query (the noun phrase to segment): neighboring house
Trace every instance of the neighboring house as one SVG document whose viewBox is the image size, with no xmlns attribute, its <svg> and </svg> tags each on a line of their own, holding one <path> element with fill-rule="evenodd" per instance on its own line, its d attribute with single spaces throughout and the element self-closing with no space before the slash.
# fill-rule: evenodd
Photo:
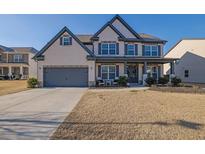
<svg viewBox="0 0 205 154">
<path fill-rule="evenodd" d="M 13 75 L 17 76 L 22 75 L 22 79 L 26 79 L 30 77 L 37 77 L 37 63 L 32 59 L 33 57 L 37 52 L 37 50 L 31 47 L 7 47 L 0 45 L 0 76 L 9 76 Z"/>
<path fill-rule="evenodd" d="M 180 58 L 180 60 L 176 61 L 175 66 L 174 64 L 175 70 L 175 75 L 182 79 L 183 82 L 196 83 L 205 83 L 205 39 L 203 38 L 186 38 L 188 39 L 183 39 L 181 40 L 169 50 L 165 56 L 167 58 Z M 168 64 L 165 64 L 164 67 L 164 72 L 165 74 L 169 74 L 170 68 Z"/>
<path fill-rule="evenodd" d="M 117 15 L 109 21 L 98 31 L 93 35 L 74 35 L 66 26 L 53 38 L 48 42 L 34 58 L 38 61 L 38 79 L 41 85 L 46 87 L 59 86 L 95 86 L 97 80 L 102 80 L 107 84 L 112 84 L 113 81 L 121 76 L 128 76 L 128 82 L 132 84 L 143 84 L 147 76 L 151 76 L 157 79 L 163 75 L 163 64 L 172 62 L 176 59 L 170 58 L 163 58 L 163 48 L 166 41 L 147 34 L 138 34 L 118 15 Z"/>
</svg>

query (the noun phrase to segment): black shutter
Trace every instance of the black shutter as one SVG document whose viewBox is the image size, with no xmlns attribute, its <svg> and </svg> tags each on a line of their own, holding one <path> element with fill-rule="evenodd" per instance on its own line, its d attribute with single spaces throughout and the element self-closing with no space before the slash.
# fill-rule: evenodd
<svg viewBox="0 0 205 154">
<path fill-rule="evenodd" d="M 101 43 L 99 43 L 98 46 L 98 54 L 101 55 Z"/>
<path fill-rule="evenodd" d="M 142 45 L 142 56 L 145 56 L 145 47 L 146 46 Z"/>
<path fill-rule="evenodd" d="M 161 47 L 162 46 L 158 45 L 158 56 L 161 56 Z"/>
<path fill-rule="evenodd" d="M 119 43 L 116 43 L 116 54 L 119 55 Z"/>
<path fill-rule="evenodd" d="M 68 38 L 70 39 L 70 45 L 72 45 L 72 37 Z"/>
<path fill-rule="evenodd" d="M 138 44 L 135 44 L 135 54 L 137 57 L 138 53 Z"/>
<path fill-rule="evenodd" d="M 116 65 L 116 77 L 119 77 L 119 65 Z"/>
<path fill-rule="evenodd" d="M 63 45 L 63 37 L 60 37 L 60 45 Z"/>
<path fill-rule="evenodd" d="M 124 49 L 124 54 L 127 55 L 127 44 L 125 44 Z"/>
<path fill-rule="evenodd" d="M 101 77 L 101 65 L 98 65 L 98 77 Z"/>
</svg>

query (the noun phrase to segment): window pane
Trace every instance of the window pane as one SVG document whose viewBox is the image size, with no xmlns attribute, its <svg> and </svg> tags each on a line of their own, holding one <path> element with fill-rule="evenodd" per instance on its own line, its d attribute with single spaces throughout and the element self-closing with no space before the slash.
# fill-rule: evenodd
<svg viewBox="0 0 205 154">
<path fill-rule="evenodd" d="M 145 46 L 145 56 L 150 56 L 151 54 L 151 50 L 150 52 L 151 47 L 149 46 Z"/>
<path fill-rule="evenodd" d="M 108 79 L 108 73 L 102 73 L 102 79 Z"/>
<path fill-rule="evenodd" d="M 115 44 L 109 44 L 109 48 L 113 50 L 115 50 L 116 46 Z"/>
<path fill-rule="evenodd" d="M 70 43 L 69 37 L 63 37 L 63 44 L 65 45 L 69 45 Z"/>
<path fill-rule="evenodd" d="M 110 72 L 114 73 L 113 72 L 115 73 L 115 66 L 109 66 L 109 72 Z"/>
<path fill-rule="evenodd" d="M 130 44 L 132 45 L 128 45 L 127 48 L 127 55 L 134 55 L 134 45 Z"/>
<path fill-rule="evenodd" d="M 152 46 L 152 56 L 157 56 L 158 54 L 158 47 L 156 46 Z"/>
<path fill-rule="evenodd" d="M 115 73 L 109 73 L 109 79 L 115 79 Z"/>
<path fill-rule="evenodd" d="M 128 50 L 134 50 L 134 45 L 129 44 L 128 47 L 127 45 Z"/>
<path fill-rule="evenodd" d="M 102 66 L 102 72 L 103 72 L 107 73 L 108 71 L 108 66 Z"/>
<path fill-rule="evenodd" d="M 108 44 L 102 44 L 102 48 L 101 51 L 102 49 L 102 54 L 108 54 Z"/>
<path fill-rule="evenodd" d="M 109 54 L 114 55 L 116 52 L 116 45 L 114 44 L 109 44 Z"/>
</svg>

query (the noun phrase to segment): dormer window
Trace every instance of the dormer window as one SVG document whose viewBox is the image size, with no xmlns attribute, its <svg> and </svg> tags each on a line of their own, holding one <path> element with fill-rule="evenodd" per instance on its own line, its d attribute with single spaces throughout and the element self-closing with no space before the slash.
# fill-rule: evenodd
<svg viewBox="0 0 205 154">
<path fill-rule="evenodd" d="M 69 45 L 70 43 L 70 38 L 68 37 L 63 37 L 63 45 Z"/>
<path fill-rule="evenodd" d="M 63 36 L 62 38 L 61 36 L 61 40 L 60 44 L 64 46 L 71 45 L 72 43 L 72 38 L 68 36 Z"/>
</svg>

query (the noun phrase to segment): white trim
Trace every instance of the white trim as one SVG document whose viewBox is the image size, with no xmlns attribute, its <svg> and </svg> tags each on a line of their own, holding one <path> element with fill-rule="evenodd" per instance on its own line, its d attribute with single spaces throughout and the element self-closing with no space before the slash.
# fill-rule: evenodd
<svg viewBox="0 0 205 154">
<path fill-rule="evenodd" d="M 13 57 L 13 62 L 23 62 L 23 55 L 21 54 L 14 54 Z"/>
<path fill-rule="evenodd" d="M 66 46 L 71 44 L 70 39 L 70 37 L 68 36 L 63 36 L 62 39 L 62 45 L 65 46 Z M 68 44 L 65 44 L 65 39 L 68 39 Z"/>
<path fill-rule="evenodd" d="M 127 44 L 127 50 L 126 48 L 127 52 L 126 56 L 137 56 L 135 53 L 135 44 Z M 128 47 L 129 45 L 133 45 L 134 47 L 134 54 L 132 55 L 128 55 Z"/>
<path fill-rule="evenodd" d="M 144 46 L 145 49 L 146 47 L 147 46 L 151 47 L 150 48 L 150 55 L 146 55 L 146 51 L 144 48 L 145 52 L 144 50 L 145 53 L 145 56 L 150 57 L 159 56 L 158 52 L 159 48 L 158 50 L 158 45 L 145 45 Z M 157 47 L 157 55 L 153 55 L 152 51 L 152 47 Z"/>
<path fill-rule="evenodd" d="M 101 55 L 104 56 L 111 55 L 109 56 L 117 55 L 117 43 L 116 42 L 110 43 L 111 42 L 107 43 L 101 43 Z M 108 54 L 103 54 L 102 49 L 102 45 L 104 44 L 108 44 Z M 114 44 L 115 46 L 115 54 L 110 54 L 110 44 Z"/>
</svg>

